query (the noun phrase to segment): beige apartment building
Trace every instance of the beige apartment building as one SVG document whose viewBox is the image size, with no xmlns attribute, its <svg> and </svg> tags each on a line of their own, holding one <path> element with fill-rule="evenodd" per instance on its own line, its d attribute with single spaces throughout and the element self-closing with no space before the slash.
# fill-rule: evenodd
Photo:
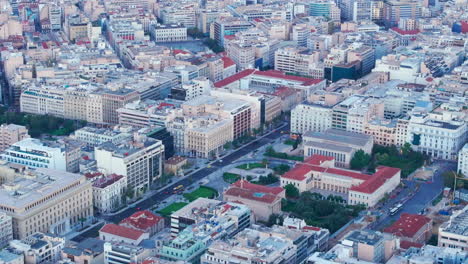
<svg viewBox="0 0 468 264">
<path fill-rule="evenodd" d="M 372 136 L 375 144 L 386 146 L 391 146 L 396 145 L 397 141 L 397 122 L 394 120 L 384 120 L 376 119 L 378 120 L 373 120 L 365 124 L 364 133 Z"/>
<path fill-rule="evenodd" d="M 140 95 L 137 91 L 128 89 L 110 90 L 103 90 L 96 87 L 88 89 L 72 87 L 73 88 L 51 87 L 30 87 L 20 95 L 20 108 L 22 112 L 37 114 L 48 114 L 53 116 L 75 120 L 85 120 L 92 123 L 103 124 L 118 124 L 118 116 L 117 109 L 121 108 L 126 104 L 140 99 Z"/>
<path fill-rule="evenodd" d="M 199 118 L 195 118 L 188 120 L 187 127 L 185 131 L 184 144 L 187 152 L 192 156 L 206 158 L 208 158 L 223 152 L 223 145 L 233 140 L 233 121 L 229 119 L 205 118 L 201 117 Z"/>
<path fill-rule="evenodd" d="M 26 138 L 29 138 L 28 130 L 25 126 L 21 126 L 13 124 L 3 124 L 1 125 L 0 126 L 0 151 L 3 151 L 13 144 Z"/>
<path fill-rule="evenodd" d="M 140 96 L 137 91 L 132 90 L 128 89 L 120 89 L 115 91 L 107 90 L 102 93 L 102 99 L 103 121 L 104 123 L 113 124 L 118 124 L 119 122 L 117 109 L 124 107 L 125 105 L 129 103 L 140 99 Z"/>
<path fill-rule="evenodd" d="M 22 239 L 37 232 L 49 233 L 61 235 L 70 231 L 72 227 L 81 223 L 82 219 L 87 219 L 93 216 L 92 187 L 90 182 L 88 182 L 84 176 L 77 174 L 41 168 L 42 169 L 27 170 L 18 174 L 14 180 L 3 184 L 0 190 L 0 211 L 5 213 L 13 218 L 13 235 L 15 239 Z"/>
</svg>

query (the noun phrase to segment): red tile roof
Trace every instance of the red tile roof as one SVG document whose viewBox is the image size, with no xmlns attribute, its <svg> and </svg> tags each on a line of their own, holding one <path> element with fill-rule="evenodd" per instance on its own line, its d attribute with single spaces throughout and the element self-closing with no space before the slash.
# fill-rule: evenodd
<svg viewBox="0 0 468 264">
<path fill-rule="evenodd" d="M 407 237 L 411 238 L 423 227 L 427 224 L 431 222 L 431 219 L 423 215 L 403 213 L 397 221 L 388 227 L 383 230 L 384 232 L 393 234 L 400 237 Z"/>
<path fill-rule="evenodd" d="M 238 180 L 238 181 L 232 184 L 232 186 L 257 192 L 275 194 L 273 195 L 277 195 L 280 193 L 284 191 L 285 190 L 281 187 L 270 187 L 251 183 L 246 180 Z"/>
<path fill-rule="evenodd" d="M 401 240 L 400 243 L 400 248 L 405 249 L 409 249 L 410 247 L 421 248 L 422 248 L 423 244 L 412 242 L 404 240 Z"/>
<path fill-rule="evenodd" d="M 272 78 L 283 79 L 293 81 L 294 81 L 302 82 L 303 85 L 310 85 L 318 83 L 322 81 L 321 79 L 316 79 L 291 75 L 288 75 L 281 71 L 275 70 L 269 70 L 265 71 L 257 71 L 253 74 Z"/>
<path fill-rule="evenodd" d="M 256 192 L 252 190 L 244 189 L 233 186 L 232 186 L 223 194 L 226 195 L 243 198 L 248 200 L 252 200 L 265 203 L 271 204 L 280 199 L 278 196 L 272 194 L 259 192 Z"/>
<path fill-rule="evenodd" d="M 220 58 L 222 59 L 222 60 L 224 64 L 224 68 L 227 68 L 233 65 L 235 65 L 235 62 L 230 58 L 225 56 Z"/>
<path fill-rule="evenodd" d="M 294 168 L 283 175 L 281 177 L 298 181 L 302 181 L 306 179 L 306 175 L 312 171 L 333 174 L 358 179 L 363 181 L 361 184 L 351 187 L 350 190 L 366 193 L 373 193 L 387 181 L 399 173 L 400 169 L 391 167 L 381 166 L 378 167 L 376 173 L 370 175 L 343 169 L 333 168 L 329 168 L 322 166 L 323 162 L 332 160 L 334 158 L 320 155 L 313 155 L 305 160 L 303 163 L 298 163 Z"/>
<path fill-rule="evenodd" d="M 156 225 L 162 220 L 163 220 L 163 217 L 156 215 L 151 212 L 147 210 L 143 210 L 145 211 L 139 211 L 124 219 L 119 223 L 122 224 L 127 224 L 133 227 L 138 229 L 145 230 L 150 228 Z"/>
<path fill-rule="evenodd" d="M 307 174 L 312 171 L 334 174 L 364 180 L 368 179 L 372 176 L 352 171 L 334 168 L 330 168 L 319 166 L 325 161 L 330 161 L 334 158 L 320 155 L 313 155 L 302 163 L 297 164 L 294 168 L 283 175 L 281 177 L 287 178 L 300 181 L 305 180 Z"/>
<path fill-rule="evenodd" d="M 394 27 L 390 29 L 397 33 L 401 35 L 415 35 L 421 32 L 418 30 L 403 30 L 399 28 L 395 27 Z"/>
<path fill-rule="evenodd" d="M 115 224 L 105 224 L 100 230 L 100 232 L 102 232 L 130 239 L 134 240 L 138 240 L 144 233 L 140 231 L 135 229 L 117 225 Z"/>
<path fill-rule="evenodd" d="M 250 75 L 255 72 L 255 69 L 246 69 L 229 77 L 215 83 L 214 82 L 214 86 L 217 88 L 220 88 L 230 84 L 241 79 Z"/>
<path fill-rule="evenodd" d="M 320 155 L 312 155 L 303 162 L 312 165 L 321 165 L 323 162 L 328 161 L 333 161 L 334 159 L 333 157 Z"/>
<path fill-rule="evenodd" d="M 375 173 L 367 180 L 359 185 L 351 187 L 350 191 L 351 190 L 359 192 L 368 193 L 368 194 L 372 193 L 380 187 L 388 180 L 395 176 L 396 175 L 400 172 L 399 168 L 388 167 L 384 166 L 379 166 L 377 169 L 376 173 Z"/>
</svg>

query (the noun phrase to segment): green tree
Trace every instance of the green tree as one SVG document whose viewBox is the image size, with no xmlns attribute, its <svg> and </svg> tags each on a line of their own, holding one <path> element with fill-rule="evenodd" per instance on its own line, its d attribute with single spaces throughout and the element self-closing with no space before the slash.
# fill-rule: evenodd
<svg viewBox="0 0 468 264">
<path fill-rule="evenodd" d="M 455 179 L 455 175 L 457 175 L 457 178 L 463 178 L 463 176 L 462 174 L 458 174 L 454 171 L 447 171 L 442 174 L 443 179 L 445 188 L 446 187 L 452 188 L 454 187 Z M 456 188 L 468 188 L 468 181 L 464 180 L 461 180 L 457 179 L 457 184 Z"/>
<path fill-rule="evenodd" d="M 204 35 L 201 31 L 200 32 L 198 28 L 194 27 L 192 28 L 188 28 L 187 31 L 187 35 L 188 35 L 194 38 L 203 38 L 204 36 Z"/>
<path fill-rule="evenodd" d="M 356 152 L 351 160 L 350 165 L 351 169 L 360 170 L 367 166 L 370 163 L 371 159 L 370 155 L 366 153 L 361 149 Z"/>
<path fill-rule="evenodd" d="M 406 142 L 402 147 L 401 149 L 402 153 L 404 156 L 408 156 L 412 151 L 412 148 L 410 143 Z"/>
<path fill-rule="evenodd" d="M 269 218 L 267 223 L 265 224 L 269 227 L 273 226 L 274 225 L 282 225 L 284 220 L 282 216 L 277 214 L 271 214 Z"/>
<path fill-rule="evenodd" d="M 299 197 L 300 193 L 298 189 L 293 185 L 292 184 L 288 184 L 284 187 L 286 195 L 289 198 L 295 198 Z"/>
<path fill-rule="evenodd" d="M 224 52 L 224 48 L 218 44 L 219 43 L 215 40 L 210 38 L 207 38 L 203 43 L 214 52 L 217 53 Z"/>
</svg>

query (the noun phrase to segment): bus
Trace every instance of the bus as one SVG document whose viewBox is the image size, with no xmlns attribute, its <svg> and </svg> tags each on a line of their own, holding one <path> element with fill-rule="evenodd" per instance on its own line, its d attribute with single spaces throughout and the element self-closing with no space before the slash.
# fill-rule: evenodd
<svg viewBox="0 0 468 264">
<path fill-rule="evenodd" d="M 389 210 L 391 211 L 389 212 L 392 217 L 394 215 L 401 210 L 403 205 L 401 204 L 397 204 L 396 206 Z"/>
</svg>

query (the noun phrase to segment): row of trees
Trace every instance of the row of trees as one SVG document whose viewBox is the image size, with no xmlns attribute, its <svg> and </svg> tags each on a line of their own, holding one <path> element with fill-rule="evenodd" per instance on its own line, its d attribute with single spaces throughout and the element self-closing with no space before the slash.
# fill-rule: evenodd
<svg viewBox="0 0 468 264">
<path fill-rule="evenodd" d="M 86 125 L 86 121 L 78 121 L 65 119 L 52 116 L 48 115 L 40 115 L 21 113 L 9 111 L 5 108 L 0 108 L 0 122 L 1 124 L 5 123 L 9 124 L 11 123 L 25 126 L 29 129 L 29 134 L 33 137 L 38 137 L 44 134 L 49 134 L 58 136 L 67 135 L 73 132 L 77 129 L 82 127 Z"/>
<path fill-rule="evenodd" d="M 413 172 L 422 166 L 428 158 L 421 153 L 413 150 L 412 151 L 411 144 L 406 143 L 399 149 L 395 146 L 388 146 L 374 145 L 371 156 L 362 150 L 356 152 L 350 162 L 351 169 L 360 170 L 366 169 L 370 172 L 374 172 L 377 166 L 381 165 L 400 168 L 401 170 L 402 177 L 406 177 Z"/>
</svg>

